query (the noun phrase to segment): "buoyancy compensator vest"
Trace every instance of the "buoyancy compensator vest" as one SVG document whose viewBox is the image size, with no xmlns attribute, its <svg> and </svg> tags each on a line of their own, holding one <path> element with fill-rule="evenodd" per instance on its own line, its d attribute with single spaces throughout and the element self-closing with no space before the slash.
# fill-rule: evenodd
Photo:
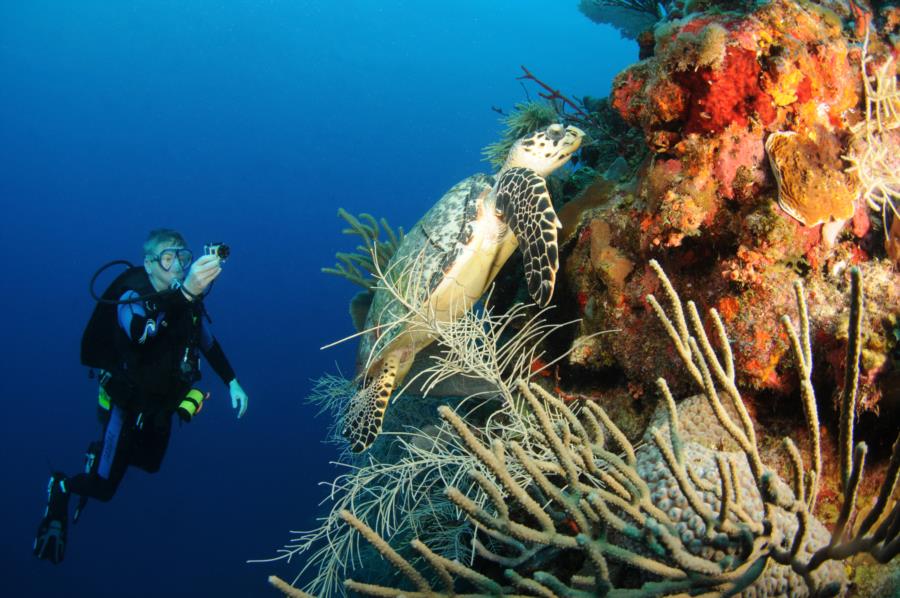
<svg viewBox="0 0 900 598">
<path fill-rule="evenodd" d="M 148 411 L 173 410 L 193 383 L 199 378 L 198 352 L 200 319 L 203 305 L 185 305 L 175 293 L 160 293 L 155 291 L 143 267 L 135 266 L 129 268 L 113 280 L 96 305 L 82 336 L 81 351 L 81 362 L 89 368 L 106 371 L 104 387 L 112 402 L 123 407 Z M 140 346 L 129 339 L 118 323 L 118 300 L 128 291 L 132 291 L 142 298 L 139 302 L 146 316 L 155 319 L 165 312 L 157 337 Z"/>
</svg>

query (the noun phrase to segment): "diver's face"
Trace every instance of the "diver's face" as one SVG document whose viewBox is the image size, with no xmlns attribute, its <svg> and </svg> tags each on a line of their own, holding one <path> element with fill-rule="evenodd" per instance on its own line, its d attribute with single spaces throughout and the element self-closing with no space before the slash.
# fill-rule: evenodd
<svg viewBox="0 0 900 598">
<path fill-rule="evenodd" d="M 170 289 L 174 280 L 183 281 L 190 263 L 184 264 L 178 255 L 180 250 L 186 249 L 181 245 L 170 242 L 162 242 L 155 245 L 152 253 L 145 256 L 145 269 L 155 290 L 160 291 Z"/>
</svg>

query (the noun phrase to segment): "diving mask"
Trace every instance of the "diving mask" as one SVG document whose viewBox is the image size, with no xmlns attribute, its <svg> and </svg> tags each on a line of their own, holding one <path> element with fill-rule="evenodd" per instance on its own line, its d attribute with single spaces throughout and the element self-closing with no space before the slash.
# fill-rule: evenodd
<svg viewBox="0 0 900 598">
<path fill-rule="evenodd" d="M 152 257 L 152 261 L 158 262 L 164 271 L 169 272 L 177 261 L 181 269 L 185 270 L 189 267 L 193 260 L 193 254 L 189 249 L 176 247 L 162 249 L 157 255 Z"/>
</svg>

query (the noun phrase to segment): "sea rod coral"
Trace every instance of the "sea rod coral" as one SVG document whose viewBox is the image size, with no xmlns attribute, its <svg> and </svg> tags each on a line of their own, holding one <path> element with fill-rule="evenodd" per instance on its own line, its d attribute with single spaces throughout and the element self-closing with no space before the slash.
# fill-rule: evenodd
<svg viewBox="0 0 900 598">
<path fill-rule="evenodd" d="M 676 403 L 664 379 L 657 380 L 665 411 L 647 431 L 643 445 L 633 446 L 601 407 L 591 402 L 567 404 L 540 386 L 516 379 L 519 410 L 534 426 L 520 430 L 522 437 L 500 437 L 468 421 L 466 414 L 442 406 L 438 412 L 477 463 L 469 475 L 489 501 L 479 505 L 453 485 L 446 496 L 466 515 L 474 531 L 475 559 L 466 564 L 442 556 L 417 539 L 410 545 L 434 573 L 428 577 L 347 509 L 340 516 L 363 535 L 408 580 L 401 588 L 347 581 L 347 589 L 374 596 L 479 595 L 489 594 L 651 596 L 683 595 L 828 596 L 846 592 L 846 576 L 841 561 L 862 552 L 886 563 L 900 552 L 900 508 L 892 500 L 900 468 L 900 440 L 896 442 L 877 503 L 866 513 L 857 513 L 856 494 L 864 471 L 866 444 L 852 444 L 863 306 L 859 272 L 853 269 L 847 379 L 841 396 L 840 445 L 843 505 L 834 528 L 829 533 L 813 516 L 821 465 L 817 447 L 808 469 L 790 438 L 783 441 L 793 467 L 790 485 L 783 482 L 760 458 L 758 437 L 735 382 L 735 368 L 725 330 L 716 310 L 710 310 L 711 340 L 693 302 L 683 303 L 658 265 L 652 262 L 671 307 L 668 313 L 652 295 L 647 299 L 664 326 L 681 362 L 702 392 L 702 403 L 720 430 L 708 426 L 703 435 L 720 435 L 720 447 L 704 447 L 688 430 L 687 414 L 697 417 L 691 401 Z M 803 409 L 813 435 L 819 427 L 812 384 L 809 324 L 803 288 L 795 286 L 800 326 L 786 316 L 782 318 L 800 378 Z M 527 476 L 512 477 L 513 469 L 527 472 Z"/>
<path fill-rule="evenodd" d="M 398 227 L 396 231 L 391 227 L 385 218 L 378 220 L 367 212 L 354 216 L 340 207 L 337 214 L 350 226 L 341 231 L 345 234 L 359 236 L 363 244 L 356 247 L 356 251 L 351 253 L 343 252 L 336 252 L 337 262 L 334 267 L 322 267 L 322 272 L 336 275 L 364 288 L 351 299 L 349 311 L 354 327 L 358 331 L 362 329 L 372 303 L 376 281 L 375 271 L 386 266 L 402 242 L 405 233 L 402 227 Z"/>
</svg>

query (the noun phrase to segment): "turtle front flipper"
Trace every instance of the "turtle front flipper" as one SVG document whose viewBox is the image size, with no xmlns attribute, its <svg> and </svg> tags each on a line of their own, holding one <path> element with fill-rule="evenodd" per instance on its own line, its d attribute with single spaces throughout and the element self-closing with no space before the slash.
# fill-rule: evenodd
<svg viewBox="0 0 900 598">
<path fill-rule="evenodd" d="M 367 377 L 359 391 L 351 398 L 345 418 L 342 434 L 349 442 L 351 450 L 356 453 L 364 451 L 374 442 L 381 430 L 389 399 L 396 385 L 399 362 L 399 356 L 393 352 L 386 356 L 374 377 Z"/>
<path fill-rule="evenodd" d="M 523 255 L 526 280 L 529 294 L 540 307 L 547 305 L 552 295 L 559 263 L 557 241 L 557 232 L 561 224 L 553 208 L 545 179 L 531 169 L 515 166 L 502 173 L 496 187 L 496 208 L 515 235 Z"/>
</svg>

